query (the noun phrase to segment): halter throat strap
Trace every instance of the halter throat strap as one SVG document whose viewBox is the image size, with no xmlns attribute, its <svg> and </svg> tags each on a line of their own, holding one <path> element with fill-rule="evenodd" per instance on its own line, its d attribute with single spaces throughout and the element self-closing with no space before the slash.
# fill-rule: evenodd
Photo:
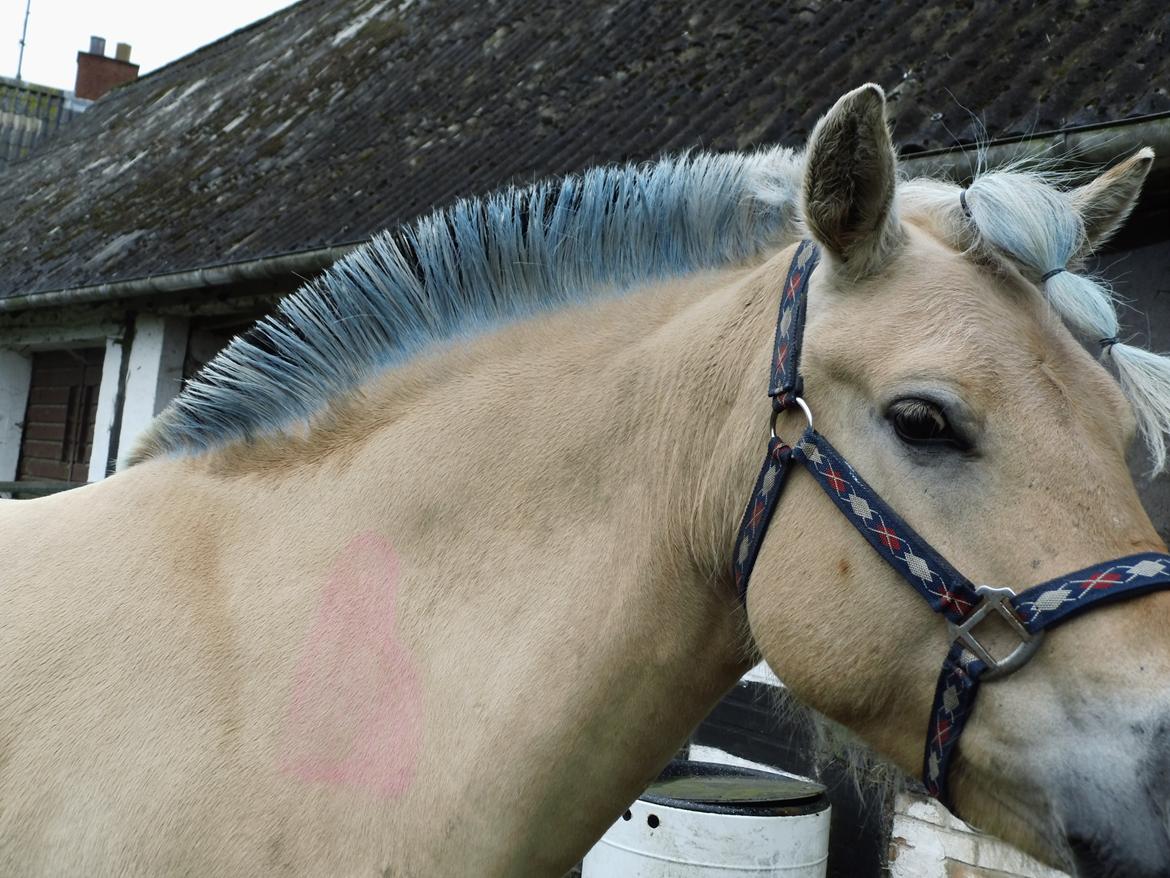
<svg viewBox="0 0 1170 878">
<path fill-rule="evenodd" d="M 801 463 L 873 549 L 947 622 L 952 642 L 938 679 L 928 727 L 922 777 L 929 793 L 950 806 L 947 778 L 960 735 L 974 707 L 980 682 L 1006 676 L 1023 666 L 1039 648 L 1045 631 L 1094 606 L 1170 587 L 1170 555 L 1151 553 L 1132 555 L 1062 576 L 1019 593 L 1011 589 L 972 584 L 879 497 L 826 438 L 813 429 L 811 415 L 802 397 L 803 384 L 799 369 L 809 281 L 821 258 L 817 247 L 807 239 L 798 246 L 782 289 L 768 391 L 773 403 L 772 432 L 764 461 L 744 513 L 734 546 L 733 574 L 740 599 L 744 603 L 758 553 L 795 459 Z M 996 657 L 978 640 L 978 625 L 991 614 L 998 614 L 1018 636 L 1020 642 L 1007 656 Z M 791 447 L 775 434 L 776 414 L 800 406 L 809 417 L 809 426 Z"/>
</svg>

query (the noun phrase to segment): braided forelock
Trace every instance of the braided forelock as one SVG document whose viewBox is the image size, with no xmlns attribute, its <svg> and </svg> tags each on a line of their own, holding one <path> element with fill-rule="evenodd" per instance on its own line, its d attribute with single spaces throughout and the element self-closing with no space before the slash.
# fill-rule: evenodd
<svg viewBox="0 0 1170 878">
<path fill-rule="evenodd" d="M 1008 262 L 1040 286 L 1052 308 L 1071 329 L 1113 361 L 1119 382 L 1134 410 L 1140 433 L 1152 460 L 1152 475 L 1164 469 L 1167 461 L 1166 437 L 1170 430 L 1170 359 L 1122 342 L 1114 295 L 1104 281 L 1078 272 L 1078 254 L 1085 250 L 1085 226 L 1067 191 L 1054 183 L 1053 175 L 1016 167 L 979 173 L 966 190 L 939 180 L 911 180 L 899 186 L 899 198 L 912 203 L 915 209 L 924 213 L 959 247 L 997 261 Z"/>
</svg>

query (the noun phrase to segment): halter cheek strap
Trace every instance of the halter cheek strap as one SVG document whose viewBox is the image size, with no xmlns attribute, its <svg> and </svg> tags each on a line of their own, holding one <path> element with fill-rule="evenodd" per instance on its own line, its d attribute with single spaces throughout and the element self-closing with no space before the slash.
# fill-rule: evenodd
<svg viewBox="0 0 1170 878">
<path fill-rule="evenodd" d="M 1004 677 L 1023 666 L 1039 647 L 1045 631 L 1092 607 L 1170 586 L 1170 554 L 1148 553 L 1127 556 L 1046 582 L 1018 594 L 1011 589 L 972 584 L 892 510 L 827 440 L 813 429 L 809 411 L 802 398 L 799 362 L 809 279 L 820 259 L 816 246 L 805 240 L 798 247 L 782 291 L 769 392 L 773 402 L 773 428 L 767 454 L 741 522 L 734 550 L 733 573 L 741 601 L 745 600 L 752 569 L 794 459 L 803 464 L 834 503 L 876 551 L 921 595 L 933 611 L 946 618 L 952 642 L 938 679 L 927 734 L 922 780 L 931 794 L 948 804 L 947 773 L 960 735 L 972 711 L 980 681 Z M 976 629 L 985 618 L 996 613 L 1016 633 L 1020 643 L 1005 657 L 995 658 L 978 639 Z M 791 448 L 775 435 L 776 414 L 799 405 L 809 418 L 809 427 Z"/>
<path fill-rule="evenodd" d="M 773 427 L 765 461 L 757 480 L 740 525 L 734 551 L 733 572 L 740 600 L 745 600 L 748 584 L 761 544 L 786 480 L 793 450 L 775 434 L 776 414 L 796 405 L 803 388 L 799 371 L 800 347 L 803 336 L 809 279 L 819 262 L 819 251 L 810 241 L 804 241 L 799 245 L 789 269 L 781 295 L 772 360 L 768 394 L 772 398 Z"/>
</svg>

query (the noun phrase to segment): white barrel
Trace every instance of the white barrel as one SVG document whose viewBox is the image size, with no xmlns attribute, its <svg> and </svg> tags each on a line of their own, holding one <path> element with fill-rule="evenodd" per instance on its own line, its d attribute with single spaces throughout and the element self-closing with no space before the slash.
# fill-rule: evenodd
<svg viewBox="0 0 1170 878">
<path fill-rule="evenodd" d="M 705 763 L 676 762 L 607 832 L 584 858 L 582 878 L 778 878 L 822 878 L 826 875 L 830 810 L 822 785 L 789 776 Z"/>
</svg>

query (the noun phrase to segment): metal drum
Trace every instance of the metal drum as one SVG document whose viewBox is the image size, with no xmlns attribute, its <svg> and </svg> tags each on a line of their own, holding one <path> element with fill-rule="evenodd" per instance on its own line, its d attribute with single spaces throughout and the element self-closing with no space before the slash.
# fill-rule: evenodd
<svg viewBox="0 0 1170 878">
<path fill-rule="evenodd" d="M 822 785 L 806 779 L 748 768 L 680 760 L 673 762 L 588 853 L 583 862 L 582 878 L 776 878 L 821 878 L 825 876 L 828 851 L 830 807 Z"/>
</svg>

